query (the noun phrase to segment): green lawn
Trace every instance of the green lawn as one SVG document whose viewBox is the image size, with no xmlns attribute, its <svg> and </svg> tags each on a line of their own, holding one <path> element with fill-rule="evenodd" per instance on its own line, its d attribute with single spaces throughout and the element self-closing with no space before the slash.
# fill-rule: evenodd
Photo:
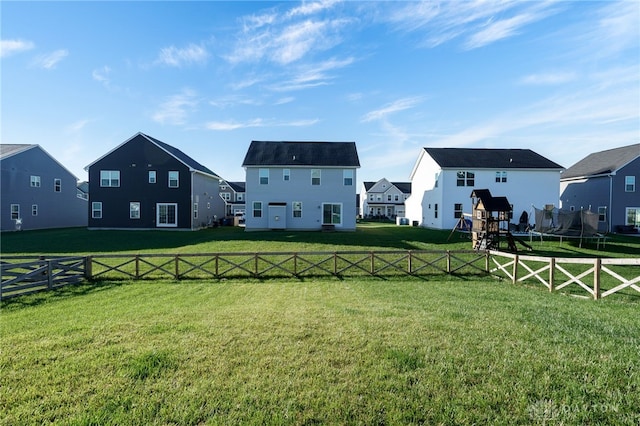
<svg viewBox="0 0 640 426">
<path fill-rule="evenodd" d="M 487 280 L 407 280 L 339 279 L 267 282 L 235 281 L 214 284 L 203 282 L 105 282 L 23 297 L 3 303 L 0 342 L 0 422 L 7 425 L 56 423 L 73 425 L 110 424 L 528 424 L 638 424 L 640 420 L 640 324 L 637 304 L 612 301 L 594 302 Z"/>
<path fill-rule="evenodd" d="M 138 425 L 274 424 L 640 424 L 640 302 L 638 297 L 610 297 L 597 302 L 485 277 L 436 275 L 425 277 L 265 279 L 102 281 L 11 299 L 0 303 L 0 424 Z M 450 232 L 362 223 L 355 233 L 285 232 L 246 232 L 234 227 L 190 232 L 53 230 L 1 234 L 1 254 L 185 253 L 394 249 L 469 250 L 470 241 Z M 563 257 L 639 257 L 640 239 L 614 236 L 604 251 L 567 242 L 533 241 L 534 254 Z"/>
</svg>

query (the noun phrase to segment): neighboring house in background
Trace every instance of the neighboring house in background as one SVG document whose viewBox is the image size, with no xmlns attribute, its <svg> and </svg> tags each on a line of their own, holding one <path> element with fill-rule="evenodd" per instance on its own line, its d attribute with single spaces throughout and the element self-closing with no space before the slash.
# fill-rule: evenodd
<svg viewBox="0 0 640 426">
<path fill-rule="evenodd" d="M 395 217 L 405 217 L 405 201 L 411 194 L 411 182 L 391 182 L 384 178 L 376 182 L 370 181 L 363 182 L 360 200 L 360 210 L 365 218 L 384 218 L 395 219 Z"/>
<path fill-rule="evenodd" d="M 244 215 L 246 211 L 245 200 L 245 182 L 232 182 L 223 180 L 220 184 L 220 197 L 224 200 L 225 206 L 225 216 L 237 216 Z"/>
<path fill-rule="evenodd" d="M 252 141 L 242 164 L 246 172 L 246 230 L 286 229 L 297 230 L 319 230 L 323 229 L 356 230 L 356 171 L 360 166 L 355 142 L 288 142 Z"/>
<path fill-rule="evenodd" d="M 86 167 L 89 175 L 90 190 L 89 197 L 89 215 L 88 226 L 92 229 L 172 229 L 193 230 L 208 226 L 212 223 L 214 216 L 220 217 L 224 216 L 224 203 L 219 194 L 219 176 L 176 148 L 142 133 L 138 133 Z"/>
<path fill-rule="evenodd" d="M 516 223 L 522 212 L 527 212 L 530 219 L 528 223 L 533 223 L 532 206 L 543 208 L 547 205 L 556 205 L 559 199 L 560 173 L 564 167 L 528 149 L 483 149 L 461 148 L 422 148 L 411 175 L 412 194 L 405 202 L 407 219 L 422 226 L 439 229 L 453 229 L 465 213 L 471 213 L 472 209 L 470 195 L 473 190 L 478 188 L 489 189 L 494 196 L 506 196 L 512 205 Z"/>
<path fill-rule="evenodd" d="M 40 146 L 33 144 L 0 144 L 1 191 L 0 226 L 1 231 L 73 227 L 83 227 L 87 225 L 87 200 L 78 197 L 78 179 Z"/>
<path fill-rule="evenodd" d="M 598 231 L 603 232 L 636 232 L 640 225 L 640 158 L 640 144 L 636 144 L 618 148 L 592 153 L 564 171 L 561 176 L 561 208 L 570 210 L 589 209 L 598 215 Z"/>
</svg>

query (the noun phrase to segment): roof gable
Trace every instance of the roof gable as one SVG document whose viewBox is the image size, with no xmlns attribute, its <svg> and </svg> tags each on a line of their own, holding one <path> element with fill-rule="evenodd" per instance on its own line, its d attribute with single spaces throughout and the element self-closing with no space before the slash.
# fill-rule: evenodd
<svg viewBox="0 0 640 426">
<path fill-rule="evenodd" d="M 620 169 L 633 160 L 640 157 L 640 144 L 635 144 L 618 148 L 592 153 L 567 169 L 561 174 L 561 179 L 599 175 L 613 173 Z"/>
<path fill-rule="evenodd" d="M 243 167 L 252 166 L 288 166 L 292 167 L 301 166 L 350 167 L 360 167 L 355 142 L 302 142 L 282 141 L 278 142 L 272 141 L 252 141 L 250 145 L 242 165 Z"/>
<path fill-rule="evenodd" d="M 37 144 L 0 144 L 0 160 L 8 158 L 31 150 L 32 149 L 36 149 L 40 151 L 75 179 L 78 180 L 78 178 L 61 163 L 57 159 L 51 155 L 43 148 Z"/>
<path fill-rule="evenodd" d="M 189 156 L 180 150 L 172 146 L 140 132 L 139 132 L 90 164 L 85 167 L 86 171 L 93 165 L 117 150 L 121 147 L 135 140 L 136 138 L 141 137 L 153 144 L 192 170 L 217 177 L 218 175 Z"/>
<path fill-rule="evenodd" d="M 552 169 L 559 170 L 564 168 L 562 166 L 544 157 L 529 149 L 495 149 L 473 148 L 429 148 L 425 147 L 424 150 L 441 168 L 482 169 L 497 169 L 501 170 L 512 169 Z"/>
</svg>

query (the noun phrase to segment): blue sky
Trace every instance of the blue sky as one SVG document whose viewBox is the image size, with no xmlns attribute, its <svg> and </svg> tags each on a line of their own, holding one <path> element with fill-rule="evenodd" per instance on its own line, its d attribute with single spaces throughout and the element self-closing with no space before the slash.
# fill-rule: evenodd
<svg viewBox="0 0 640 426">
<path fill-rule="evenodd" d="M 80 179 L 87 179 L 83 168 L 139 131 L 179 148 L 228 180 L 245 180 L 241 163 L 251 140 L 356 141 L 361 163 L 358 180 L 408 181 L 421 147 L 530 148 L 565 167 L 596 151 L 637 143 L 640 139 L 640 1 L 539 1 L 517 2 L 490 1 L 396 2 L 347 1 L 299 2 L 1 2 L 1 143 L 38 143 Z"/>
</svg>

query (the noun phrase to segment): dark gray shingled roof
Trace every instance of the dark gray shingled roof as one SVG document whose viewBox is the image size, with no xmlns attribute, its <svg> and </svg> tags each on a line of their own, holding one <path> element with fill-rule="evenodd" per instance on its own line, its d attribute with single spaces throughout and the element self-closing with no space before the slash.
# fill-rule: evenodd
<svg viewBox="0 0 640 426">
<path fill-rule="evenodd" d="M 589 155 L 564 171 L 561 176 L 561 179 L 590 176 L 604 174 L 608 174 L 614 172 L 634 159 L 640 157 L 640 144 L 635 144 L 627 146 L 594 153 Z"/>
<path fill-rule="evenodd" d="M 390 182 L 391 184 L 395 186 L 402 192 L 406 194 L 412 193 L 411 192 L 411 182 Z M 370 181 L 364 181 L 363 184 L 365 188 L 366 191 L 368 191 L 378 182 Z"/>
<path fill-rule="evenodd" d="M 313 166 L 336 167 L 360 167 L 355 142 L 304 142 L 282 141 L 278 142 L 272 141 L 252 141 L 243 162 L 242 166 Z"/>
<path fill-rule="evenodd" d="M 540 155 L 529 149 L 493 149 L 471 148 L 428 148 L 424 147 L 425 151 L 443 168 L 473 168 L 504 169 L 563 169 L 562 166 Z"/>
</svg>

